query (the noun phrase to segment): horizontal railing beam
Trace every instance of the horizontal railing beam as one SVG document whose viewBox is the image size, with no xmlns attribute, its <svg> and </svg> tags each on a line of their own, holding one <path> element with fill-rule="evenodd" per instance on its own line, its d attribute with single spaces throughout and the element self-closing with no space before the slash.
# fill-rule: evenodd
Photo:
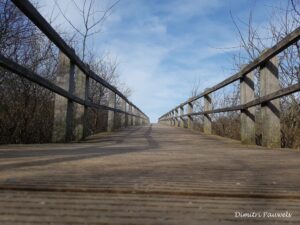
<svg viewBox="0 0 300 225">
<path fill-rule="evenodd" d="M 166 119 L 190 116 L 195 116 L 200 115 L 217 113 L 234 111 L 243 110 L 258 105 L 271 101 L 275 99 L 289 95 L 294 93 L 300 91 L 300 83 L 298 83 L 285 88 L 281 89 L 272 93 L 256 99 L 247 103 L 248 104 L 243 104 L 235 106 L 221 108 L 212 110 L 197 112 L 190 113 L 184 114 L 180 116 L 174 116 L 166 118 L 162 118 L 162 120 L 166 120 Z"/>
<path fill-rule="evenodd" d="M 64 89 L 54 84 L 50 81 L 42 77 L 34 72 L 19 64 L 7 58 L 1 54 L 0 55 L 0 66 L 3 68 L 29 80 L 49 90 L 64 97 L 81 105 L 94 108 L 113 111 L 116 112 L 134 116 L 136 117 L 143 118 L 145 118 L 141 116 L 136 114 L 132 114 L 122 110 L 114 108 L 109 107 L 104 105 L 93 103 L 89 101 L 84 100 L 70 93 Z"/>
<path fill-rule="evenodd" d="M 70 60 L 79 68 L 80 68 L 85 75 L 88 76 L 98 82 L 105 87 L 109 89 L 115 93 L 123 99 L 129 104 L 136 108 L 139 111 L 146 117 L 147 117 L 143 112 L 123 95 L 117 88 L 110 84 L 95 73 L 77 56 L 75 52 L 63 39 L 38 11 L 28 0 L 11 0 L 23 13 L 25 15 L 48 37 L 65 55 L 67 55 Z"/>
<path fill-rule="evenodd" d="M 266 95 L 262 97 L 260 97 L 254 100 L 249 102 L 244 105 L 244 109 L 250 108 L 250 107 L 265 103 L 272 100 L 289 95 L 294 93 L 300 91 L 300 83 L 296 83 L 298 84 L 295 84 L 285 88 L 283 88 L 270 94 Z"/>
<path fill-rule="evenodd" d="M 300 27 L 299 27 L 285 37 L 275 45 L 271 48 L 270 48 L 263 53 L 262 52 L 261 56 L 254 60 L 243 68 L 242 70 L 221 82 L 214 86 L 195 96 L 190 98 L 186 101 L 177 106 L 159 118 L 163 117 L 172 111 L 192 102 L 197 100 L 204 96 L 209 94 L 222 88 L 238 80 L 247 74 L 265 63 L 270 59 L 282 51 L 296 42 L 300 39 Z"/>
</svg>

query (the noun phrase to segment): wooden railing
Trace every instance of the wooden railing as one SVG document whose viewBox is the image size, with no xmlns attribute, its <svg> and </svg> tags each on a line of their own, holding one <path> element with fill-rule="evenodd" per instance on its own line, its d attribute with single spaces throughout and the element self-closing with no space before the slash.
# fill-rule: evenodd
<svg viewBox="0 0 300 225">
<path fill-rule="evenodd" d="M 247 144 L 255 144 L 255 106 L 261 105 L 260 115 L 261 113 L 262 145 L 269 147 L 280 147 L 280 105 L 279 98 L 296 92 L 300 90 L 300 84 L 298 83 L 285 88 L 280 88 L 278 76 L 278 63 L 277 54 L 281 52 L 296 42 L 300 39 L 300 27 L 292 32 L 271 48 L 264 51 L 261 56 L 242 68 L 239 72 L 228 78 L 218 84 L 191 98 L 169 111 L 159 118 L 160 123 L 183 127 L 184 122 L 184 118 L 187 118 L 187 128 L 193 128 L 193 116 L 200 115 L 204 115 L 203 126 L 204 133 L 212 134 L 212 123 L 210 114 L 225 112 L 236 111 L 240 110 L 241 114 L 241 142 Z M 215 109 L 212 110 L 212 93 L 238 80 L 240 81 L 240 104 L 235 106 Z M 259 68 L 260 90 L 260 97 L 254 98 L 254 70 Z M 193 103 L 200 98 L 204 98 L 204 111 L 198 112 L 193 112 Z M 184 108 L 187 104 L 187 113 L 184 113 Z"/>
<path fill-rule="evenodd" d="M 122 113 L 122 122 L 121 126 L 140 125 L 149 123 L 149 118 L 135 105 L 131 102 L 115 87 L 93 72 L 88 65 L 83 62 L 76 54 L 74 50 L 65 42 L 52 26 L 48 23 L 28 0 L 11 0 L 17 7 L 57 46 L 60 51 L 58 69 L 58 75 L 60 78 L 59 85 L 55 84 L 23 66 L 0 54 L 0 66 L 45 88 L 55 93 L 55 109 L 54 116 L 53 141 L 56 142 L 78 140 L 85 138 L 88 134 L 87 109 L 92 108 L 108 110 L 108 123 L 107 130 L 112 131 L 114 127 L 114 121 L 115 113 Z M 90 79 L 92 79 L 106 88 L 110 90 L 109 101 L 108 106 L 91 102 L 89 98 Z M 82 131 L 74 138 L 74 129 L 76 128 L 74 124 L 74 114 L 83 117 Z M 85 78 L 84 82 L 81 82 L 78 88 L 82 94 L 78 97 L 78 91 L 75 85 L 75 67 Z M 122 109 L 116 108 L 116 96 L 120 96 Z M 74 104 L 75 103 L 82 105 L 85 109 L 78 111 Z M 67 99 L 67 104 L 64 104 L 62 99 Z M 67 69 L 67 73 L 62 73 Z M 126 115 L 127 120 L 124 119 Z"/>
</svg>

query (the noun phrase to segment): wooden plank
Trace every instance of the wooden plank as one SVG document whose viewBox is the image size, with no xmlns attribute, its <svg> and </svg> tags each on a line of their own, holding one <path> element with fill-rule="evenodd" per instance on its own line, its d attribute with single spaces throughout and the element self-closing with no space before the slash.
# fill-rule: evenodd
<svg viewBox="0 0 300 225">
<path fill-rule="evenodd" d="M 60 224 L 134 224 L 160 225 L 181 224 L 197 225 L 202 224 L 209 225 L 218 224 L 222 225 L 267 224 L 297 224 L 300 222 L 298 213 L 300 209 L 299 204 L 299 200 L 271 199 L 257 199 L 249 198 L 239 199 L 228 197 L 198 197 L 178 196 L 174 200 L 174 196 L 162 195 L 155 195 L 131 194 L 123 195 L 112 193 L 95 193 L 91 194 L 87 193 L 75 193 L 43 192 L 39 192 L 5 191 L 0 193 L 0 210 L 2 213 L 0 220 L 1 225 L 14 224 L 14 225 L 35 224 L 43 224 L 48 223 L 53 225 Z M 246 212 L 258 212 L 264 209 L 269 209 L 272 204 L 272 211 L 281 212 L 284 205 L 286 211 L 293 211 L 293 218 L 281 218 L 277 219 L 263 218 L 235 218 L 234 212 L 242 209 Z"/>
<path fill-rule="evenodd" d="M 156 124 L 154 125 L 127 129 L 110 134 L 100 134 L 89 137 L 86 142 L 75 144 L 9 145 L 0 147 L 0 224 L 75 224 L 168 224 L 219 224 L 223 225 L 260 224 L 300 224 L 300 189 L 299 169 L 300 159 L 298 151 L 274 149 L 270 150 L 265 148 L 254 146 L 245 146 L 236 141 L 211 135 L 206 135 L 186 129 L 180 129 Z M 235 211 L 253 212 L 266 211 L 274 212 L 289 211 L 293 214 L 291 218 L 234 218 Z"/>
</svg>

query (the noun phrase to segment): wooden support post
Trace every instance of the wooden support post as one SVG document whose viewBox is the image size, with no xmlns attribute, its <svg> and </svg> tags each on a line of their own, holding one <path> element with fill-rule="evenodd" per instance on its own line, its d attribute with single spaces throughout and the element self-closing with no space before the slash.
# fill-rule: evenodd
<svg viewBox="0 0 300 225">
<path fill-rule="evenodd" d="M 178 127 L 179 123 L 178 122 L 178 109 L 173 110 L 175 111 L 175 127 Z"/>
<path fill-rule="evenodd" d="M 212 132 L 212 123 L 211 118 L 209 114 L 204 114 L 204 124 L 203 126 L 205 135 L 206 134 L 211 134 Z M 204 96 L 204 111 L 207 111 L 212 109 L 212 102 L 211 95 L 209 94 Z"/>
<path fill-rule="evenodd" d="M 139 125 L 138 121 L 139 122 L 138 118 L 139 119 L 138 117 L 139 113 L 137 109 L 135 109 L 135 115 L 138 115 L 136 116 L 135 117 L 135 126 L 138 126 Z"/>
<path fill-rule="evenodd" d="M 74 126 L 73 133 L 75 142 L 76 141 L 81 140 L 83 137 L 84 116 L 85 107 L 84 106 L 79 104 L 75 104 L 74 111 Z M 86 79 L 86 77 L 84 73 L 78 68 L 76 68 L 75 88 L 75 92 L 76 96 L 81 97 L 79 98 L 85 99 L 85 89 L 86 83 L 85 85 Z"/>
<path fill-rule="evenodd" d="M 140 125 L 143 125 L 143 122 L 142 113 L 140 113 L 140 117 L 141 116 L 139 120 L 140 122 L 139 121 Z"/>
<path fill-rule="evenodd" d="M 128 127 L 129 125 L 129 124 L 128 118 L 129 120 L 128 115 L 127 112 L 128 113 L 129 113 L 129 107 L 127 106 L 129 106 L 127 102 L 125 100 L 125 109 L 127 110 L 125 110 L 127 113 L 125 114 L 125 127 Z"/>
<path fill-rule="evenodd" d="M 170 121 L 169 114 L 167 114 L 166 117 L 166 125 L 170 125 Z"/>
<path fill-rule="evenodd" d="M 141 112 L 139 112 L 139 116 L 141 116 L 137 119 L 139 120 L 139 124 L 141 127 L 142 123 L 142 116 Z"/>
<path fill-rule="evenodd" d="M 176 121 L 175 114 L 175 110 L 172 110 L 172 126 L 176 126 Z"/>
<path fill-rule="evenodd" d="M 84 117 L 83 134 L 83 138 L 85 138 L 89 135 L 88 116 L 88 108 L 86 105 L 84 108 Z M 89 76 L 86 76 L 85 83 L 85 100 L 88 101 L 89 95 L 89 89 L 90 85 Z"/>
<path fill-rule="evenodd" d="M 74 118 L 74 102 L 70 100 L 68 100 L 67 109 L 66 128 L 66 142 L 72 141 L 73 137 Z M 69 82 L 69 92 L 70 94 L 74 94 L 75 92 L 75 66 L 72 62 L 70 65 Z"/>
<path fill-rule="evenodd" d="M 140 116 L 142 116 L 140 120 L 141 120 L 141 125 L 144 125 L 144 120 L 143 115 Z"/>
<path fill-rule="evenodd" d="M 115 112 L 110 110 L 108 112 L 108 118 L 107 131 L 109 132 L 113 131 L 114 127 Z M 109 95 L 108 106 L 112 108 L 116 108 L 116 95 L 113 91 L 109 91 Z"/>
<path fill-rule="evenodd" d="M 134 116 L 130 115 L 128 117 L 128 125 L 131 126 L 133 125 L 133 117 Z M 132 106 L 133 105 L 129 104 L 129 113 L 132 114 Z"/>
<path fill-rule="evenodd" d="M 241 114 L 240 118 L 241 122 L 241 142 L 245 144 L 255 144 L 255 107 L 252 107 L 247 109 L 241 110 Z M 241 104 L 245 104 L 253 100 L 255 96 L 254 95 L 254 71 L 252 71 L 240 79 L 240 100 Z M 242 68 L 246 66 L 244 64 L 244 66 Z"/>
<path fill-rule="evenodd" d="M 68 99 L 57 94 L 55 94 L 54 107 L 53 132 L 52 130 L 52 142 L 62 142 L 66 141 L 66 133 L 67 113 L 67 109 L 70 105 L 68 107 Z M 70 89 L 69 88 L 69 77 L 71 69 L 71 64 L 69 59 L 64 53 L 60 51 L 59 53 L 58 66 L 55 84 L 66 90 Z"/>
<path fill-rule="evenodd" d="M 132 118 L 132 125 L 135 126 L 136 126 L 136 118 L 134 115 Z M 135 116 L 136 112 L 136 110 L 133 106 L 132 108 L 132 112 Z"/>
<path fill-rule="evenodd" d="M 281 143 L 280 120 L 280 102 L 279 98 L 274 100 L 270 101 L 261 105 L 261 112 L 262 146 L 273 148 L 281 147 Z M 271 59 L 264 65 L 260 69 L 260 96 L 264 96 L 280 89 L 280 86 L 278 76 L 278 60 L 277 55 Z"/>
<path fill-rule="evenodd" d="M 126 127 L 126 115 L 125 113 L 121 113 L 121 127 Z M 122 110 L 126 112 L 126 102 L 125 100 L 121 98 L 120 100 L 121 102 L 121 110 Z"/>
<path fill-rule="evenodd" d="M 187 126 L 189 129 L 193 129 L 193 117 L 192 116 L 188 116 L 188 122 Z M 193 104 L 192 103 L 188 103 L 187 108 L 188 106 L 187 110 L 188 114 L 193 113 Z"/>
<path fill-rule="evenodd" d="M 140 125 L 138 123 L 138 118 L 139 117 L 135 116 L 135 126 L 136 126 Z M 138 111 L 139 110 L 135 109 L 135 114 L 138 115 Z"/>
<path fill-rule="evenodd" d="M 127 125 L 128 127 L 131 126 L 131 116 L 132 115 L 127 115 Z M 127 108 L 128 107 L 127 109 L 129 110 L 127 112 L 130 114 L 131 112 L 131 106 L 128 102 Z"/>
<path fill-rule="evenodd" d="M 139 126 L 140 124 L 140 120 L 139 115 L 140 117 L 140 113 L 137 109 L 136 112 L 137 115 L 136 120 L 136 125 Z"/>
<path fill-rule="evenodd" d="M 180 108 L 180 127 L 183 128 L 184 128 L 184 116 L 183 118 L 184 112 L 184 108 L 182 105 Z"/>
</svg>

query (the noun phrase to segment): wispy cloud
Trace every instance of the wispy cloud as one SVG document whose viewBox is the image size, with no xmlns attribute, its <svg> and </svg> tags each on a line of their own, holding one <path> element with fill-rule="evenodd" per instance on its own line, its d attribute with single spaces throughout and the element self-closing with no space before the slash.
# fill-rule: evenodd
<svg viewBox="0 0 300 225">
<path fill-rule="evenodd" d="M 240 17 L 247 19 L 249 8 L 253 6 L 250 0 L 243 0 L 239 1 L 231 0 L 224 1 L 220 0 L 139 0 L 122 0 L 103 26 L 100 34 L 94 37 L 89 47 L 101 54 L 108 52 L 119 60 L 119 70 L 122 80 L 133 90 L 132 101 L 148 114 L 153 122 L 162 114 L 189 97 L 195 80 L 200 80 L 200 90 L 217 83 L 229 75 L 229 69 L 233 67 L 228 55 L 236 49 L 221 49 L 234 46 L 239 43 L 229 14 L 229 10 Z M 66 1 L 59 1 L 64 2 L 62 7 L 66 7 L 71 19 L 79 23 L 77 16 L 72 13 L 75 9 L 67 5 Z M 42 4 L 49 7 L 41 9 L 43 13 L 49 14 L 53 0 L 41 0 Z M 64 24 L 61 16 L 58 22 Z M 112 1 L 102 1 L 107 4 Z"/>
</svg>

